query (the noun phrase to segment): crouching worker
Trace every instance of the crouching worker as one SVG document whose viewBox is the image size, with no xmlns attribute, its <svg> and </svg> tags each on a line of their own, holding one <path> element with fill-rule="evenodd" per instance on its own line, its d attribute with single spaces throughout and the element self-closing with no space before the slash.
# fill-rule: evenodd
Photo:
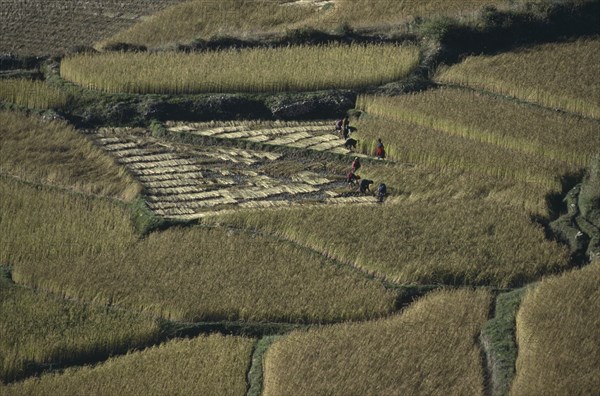
<svg viewBox="0 0 600 396">
<path fill-rule="evenodd" d="M 349 150 L 352 149 L 356 150 L 357 145 L 358 141 L 357 140 L 352 138 L 347 138 L 344 144 L 345 148 Z"/>
<path fill-rule="evenodd" d="M 356 175 L 352 169 L 348 174 L 346 180 L 349 186 L 355 186 L 358 181 L 360 178 L 360 176 Z"/>
<path fill-rule="evenodd" d="M 387 188 L 385 184 L 384 183 L 380 183 L 382 184 L 379 184 L 377 192 L 378 200 L 381 204 L 384 200 L 385 196 L 387 192 Z"/>
<path fill-rule="evenodd" d="M 359 184 L 359 190 L 357 190 L 361 193 L 371 192 L 370 187 L 371 184 L 373 184 L 373 181 L 368 179 L 362 179 Z"/>
</svg>

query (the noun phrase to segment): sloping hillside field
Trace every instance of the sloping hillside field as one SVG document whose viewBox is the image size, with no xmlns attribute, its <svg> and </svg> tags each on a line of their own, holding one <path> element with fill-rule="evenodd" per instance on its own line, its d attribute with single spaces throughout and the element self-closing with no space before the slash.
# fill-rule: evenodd
<svg viewBox="0 0 600 396">
<path fill-rule="evenodd" d="M 366 0 L 181 0 L 91 1 L 0 0 L 0 395 L 238 395 L 242 396 L 351 395 L 596 395 L 600 384 L 600 66 L 600 0 L 507 1 L 503 0 L 424 1 Z"/>
</svg>

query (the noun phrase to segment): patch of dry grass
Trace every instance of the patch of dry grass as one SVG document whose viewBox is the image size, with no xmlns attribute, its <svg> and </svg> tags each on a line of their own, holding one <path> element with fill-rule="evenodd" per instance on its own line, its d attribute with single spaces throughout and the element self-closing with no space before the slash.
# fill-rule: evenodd
<svg viewBox="0 0 600 396">
<path fill-rule="evenodd" d="M 70 395 L 156 395 L 175 394 L 244 395 L 246 390 L 246 381 L 245 374 L 250 362 L 254 339 L 230 336 L 212 335 L 199 337 L 189 340 L 178 340 L 120 357 L 114 357 L 105 362 L 92 367 L 71 368 L 62 373 L 49 374 L 1 388 L 0 392 L 5 395 L 47 395 L 51 394 Z"/>
<path fill-rule="evenodd" d="M 65 58 L 61 64 L 61 76 L 82 86 L 107 92 L 156 93 L 239 92 L 260 92 L 305 91 L 339 88 L 353 88 L 380 84 L 405 77 L 417 66 L 420 52 L 416 46 L 380 45 L 350 45 L 331 44 L 319 46 L 303 46 L 214 51 L 199 53 L 121 53 L 83 54 Z"/>
<path fill-rule="evenodd" d="M 65 122 L 59 121 L 48 122 L 34 116 L 26 116 L 18 112 L 0 111 L 0 173 L 15 176 L 32 182 L 59 186 L 86 193 L 108 196 L 131 201 L 139 195 L 141 187 L 123 168 L 119 166 L 108 156 Z"/>
<path fill-rule="evenodd" d="M 600 73 L 600 39 L 594 39 L 583 39 L 567 43 L 555 43 L 542 45 L 528 49 L 491 56 L 480 56 L 468 57 L 462 62 L 439 71 L 437 79 L 442 82 L 480 88 L 540 104 L 547 107 L 559 109 L 600 119 L 600 83 L 597 77 Z"/>
<path fill-rule="evenodd" d="M 58 299 L 11 284 L 4 279 L 0 279 L 0 363 L 0 379 L 8 381 L 23 374 L 29 365 L 56 364 L 99 354 L 107 355 L 116 351 L 145 345 L 157 339 L 160 328 L 156 320 L 150 318 L 115 310 L 110 310 Z"/>
<path fill-rule="evenodd" d="M 402 394 L 484 394 L 484 381 L 479 348 L 475 340 L 487 318 L 491 295 L 486 291 L 459 290 L 435 292 L 417 301 L 402 313 L 390 318 L 359 324 L 346 324 L 305 331 L 297 331 L 275 341 L 266 354 L 264 395 L 320 394 L 337 395 L 360 394 L 379 395 Z"/>
<path fill-rule="evenodd" d="M 600 351 L 598 347 L 600 343 L 600 287 L 600 260 L 585 268 L 567 273 L 561 276 L 544 279 L 537 287 L 531 289 L 526 296 L 517 315 L 517 341 L 519 346 L 516 375 L 511 391 L 512 395 L 525 395 L 538 394 L 553 395 L 576 394 L 595 394 L 600 388 Z"/>
</svg>

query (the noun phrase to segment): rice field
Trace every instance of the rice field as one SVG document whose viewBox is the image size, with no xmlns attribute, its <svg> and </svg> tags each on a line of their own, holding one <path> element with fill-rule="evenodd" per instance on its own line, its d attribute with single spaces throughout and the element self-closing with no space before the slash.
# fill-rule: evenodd
<svg viewBox="0 0 600 396">
<path fill-rule="evenodd" d="M 381 283 L 340 266 L 319 254 L 286 242 L 252 233 L 240 233 L 224 229 L 188 228 L 171 228 L 165 231 L 152 233 L 142 240 L 134 233 L 129 210 L 110 201 L 75 195 L 16 182 L 6 178 L 0 178 L 0 262 L 11 266 L 14 281 L 25 286 L 43 289 L 63 297 L 119 307 L 180 321 L 217 321 L 222 320 L 312 322 L 329 322 L 379 317 L 393 311 L 396 293 L 385 289 Z"/>
<path fill-rule="evenodd" d="M 599 363 L 600 357 L 598 347 L 600 340 L 599 326 L 600 292 L 598 285 L 600 281 L 600 260 L 595 262 L 580 270 L 575 270 L 560 276 L 546 278 L 526 295 L 517 316 L 517 340 L 519 348 L 516 369 L 516 376 L 511 389 L 511 395 L 546 394 L 550 395 L 571 394 L 595 394 L 600 387 Z"/>
<path fill-rule="evenodd" d="M 437 76 L 438 81 L 448 84 L 454 84 L 483 89 L 535 103 L 554 109 L 558 109 L 596 119 L 600 119 L 600 84 L 597 77 L 600 73 L 600 38 L 588 38 L 571 42 L 546 44 L 518 51 L 514 51 L 492 56 L 474 56 L 466 58 L 463 62 L 440 70 Z"/>
<path fill-rule="evenodd" d="M 35 81 L 24 79 L 0 79 L 0 102 L 4 102 L 9 104 L 13 104 L 31 109 L 43 109 L 58 108 L 65 105 L 68 99 L 67 95 L 58 89 L 49 85 L 42 81 Z"/>
<path fill-rule="evenodd" d="M 62 364 L 88 357 L 113 354 L 117 351 L 125 351 L 131 348 L 143 346 L 156 340 L 160 330 L 158 322 L 154 319 L 121 311 L 92 306 L 59 299 L 12 284 L 6 279 L 0 278 L 0 355 L 0 382 L 7 382 L 23 376 L 29 367 L 47 364 Z"/>
<path fill-rule="evenodd" d="M 600 148 L 600 126 L 594 121 L 523 105 L 488 95 L 466 90 L 445 88 L 447 89 L 431 90 L 420 93 L 391 97 L 361 96 L 356 106 L 370 114 L 434 129 L 440 132 L 498 146 L 499 148 L 513 150 L 518 153 L 537 155 L 552 160 L 561 161 L 573 167 L 586 167 Z"/>
<path fill-rule="evenodd" d="M 264 395 L 320 394 L 337 395 L 360 394 L 380 395 L 403 394 L 459 394 L 484 395 L 484 377 L 479 348 L 475 341 L 487 318 L 491 295 L 485 290 L 474 291 L 466 290 L 433 292 L 416 302 L 400 314 L 385 319 L 357 324 L 343 324 L 304 331 L 296 331 L 276 340 L 267 352 L 264 367 Z"/>
<path fill-rule="evenodd" d="M 249 366 L 254 340 L 241 337 L 212 335 L 202 336 L 188 340 L 176 340 L 145 350 L 131 353 L 121 357 L 114 357 L 102 363 L 92 367 L 71 368 L 61 373 L 48 374 L 4 387 L 0 386 L 0 392 L 4 395 L 47 395 L 51 394 L 70 395 L 141 395 L 190 394 L 231 395 L 244 395 L 246 391 L 246 381 L 245 374 Z"/>
<path fill-rule="evenodd" d="M 389 201 L 383 206 L 366 206 L 353 209 L 344 206 L 293 208 L 284 211 L 256 212 L 236 212 L 203 219 L 205 223 L 227 225 L 269 233 L 301 244 L 334 258 L 391 281 L 403 284 L 491 285 L 502 287 L 519 286 L 538 279 L 545 274 L 558 272 L 569 267 L 568 251 L 562 246 L 546 239 L 542 226 L 532 223 L 523 210 L 490 200 L 446 197 L 438 201 Z"/>
<path fill-rule="evenodd" d="M 560 176 L 575 171 L 577 167 L 559 160 L 549 158 L 537 153 L 525 153 L 512 148 L 502 147 L 490 142 L 482 142 L 466 136 L 460 136 L 428 126 L 424 126 L 401 120 L 389 119 L 384 116 L 370 116 L 360 120 L 355 124 L 358 130 L 355 137 L 360 143 L 362 152 L 372 154 L 375 150 L 375 142 L 380 137 L 385 144 L 388 158 L 402 163 L 419 164 L 442 170 L 458 170 L 483 175 L 490 178 L 530 184 L 541 191 L 541 197 L 551 191 L 561 191 Z"/>
<path fill-rule="evenodd" d="M 345 169 L 336 174 L 317 169 L 311 171 L 302 163 L 283 159 L 285 154 L 273 151 L 254 150 L 216 145 L 207 146 L 180 144 L 147 138 L 145 129 L 102 128 L 90 135 L 96 145 L 101 148 L 129 171 L 143 187 L 143 195 L 149 208 L 158 216 L 169 219 L 190 220 L 234 209 L 280 208 L 304 204 L 346 204 L 348 200 L 376 204 L 374 197 L 360 197 L 344 183 Z M 350 150 L 343 147 L 344 140 L 331 133 L 333 122 L 289 122 L 257 123 L 247 122 L 231 123 L 221 126 L 197 123 L 167 124 L 168 130 L 174 134 L 183 133 L 225 141 L 236 140 L 261 143 L 267 147 L 294 147 L 335 154 L 351 154 Z"/>
<path fill-rule="evenodd" d="M 415 46 L 383 45 L 349 45 L 332 44 L 317 46 L 300 46 L 276 48 L 235 49 L 197 53 L 122 53 L 83 54 L 67 57 L 61 63 L 60 75 L 65 79 L 87 88 L 110 93 L 124 92 L 131 93 L 166 93 L 173 94 L 211 92 L 275 92 L 354 88 L 378 85 L 405 77 L 415 68 L 419 60 L 419 49 Z"/>
<path fill-rule="evenodd" d="M 27 116 L 18 112 L 0 111 L 0 173 L 37 183 L 54 185 L 85 193 L 112 197 L 131 201 L 139 195 L 141 187 L 124 169 L 120 167 L 107 155 L 66 122 L 58 121 L 45 121 L 35 116 Z"/>
</svg>

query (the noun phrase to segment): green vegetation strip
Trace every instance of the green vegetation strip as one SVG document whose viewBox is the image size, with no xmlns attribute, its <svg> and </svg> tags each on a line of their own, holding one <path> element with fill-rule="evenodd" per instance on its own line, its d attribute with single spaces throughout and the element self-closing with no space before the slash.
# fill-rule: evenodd
<svg viewBox="0 0 600 396">
<path fill-rule="evenodd" d="M 405 77 L 415 68 L 419 60 L 419 49 L 415 46 L 381 45 L 346 45 L 333 44 L 320 46 L 303 46 L 268 49 L 229 50 L 191 54 L 181 53 L 120 53 L 82 54 L 65 58 L 61 64 L 61 76 L 82 86 L 107 92 L 152 93 L 244 92 L 310 91 L 337 88 L 353 88 L 377 85 Z"/>
<path fill-rule="evenodd" d="M 252 364 L 248 374 L 249 388 L 246 394 L 248 396 L 262 396 L 264 376 L 263 369 L 264 364 L 263 362 L 265 354 L 273 342 L 282 336 L 268 336 L 260 339 L 256 343 L 252 358 Z"/>
<path fill-rule="evenodd" d="M 480 339 L 486 352 L 488 368 L 491 375 L 491 393 L 495 396 L 508 395 L 511 384 L 515 374 L 515 367 L 517 356 L 517 347 L 515 338 L 516 330 L 516 315 L 524 295 L 527 289 L 523 288 L 511 292 L 503 293 L 497 296 L 495 310 L 495 317 L 488 321 L 483 328 Z"/>
<path fill-rule="evenodd" d="M 71 395 L 93 394 L 152 395 L 179 394 L 241 395 L 246 392 L 246 381 L 245 374 L 251 356 L 254 340 L 248 338 L 217 335 L 210 335 L 188 340 L 177 340 L 120 357 L 114 357 L 103 363 L 93 367 L 72 368 L 60 373 L 49 374 L 0 388 L 2 395 L 46 395 L 50 394 Z"/>
</svg>

